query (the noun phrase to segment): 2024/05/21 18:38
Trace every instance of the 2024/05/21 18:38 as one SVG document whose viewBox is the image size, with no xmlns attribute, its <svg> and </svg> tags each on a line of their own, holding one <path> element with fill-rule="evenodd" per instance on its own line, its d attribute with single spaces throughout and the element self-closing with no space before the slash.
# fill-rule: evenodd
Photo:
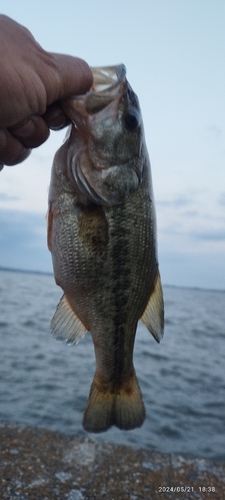
<svg viewBox="0 0 225 500">
<path fill-rule="evenodd" d="M 182 493 L 194 492 L 194 487 L 192 486 L 160 486 L 158 490 L 160 492 L 184 492 Z M 199 485 L 198 490 L 201 492 L 212 492 L 212 493 L 216 491 L 214 486 L 204 486 L 200 487 Z"/>
</svg>

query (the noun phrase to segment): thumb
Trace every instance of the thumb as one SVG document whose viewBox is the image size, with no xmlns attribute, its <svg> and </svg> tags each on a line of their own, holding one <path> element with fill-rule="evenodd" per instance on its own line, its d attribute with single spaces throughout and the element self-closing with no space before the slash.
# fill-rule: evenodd
<svg viewBox="0 0 225 500">
<path fill-rule="evenodd" d="M 47 94 L 47 107 L 56 101 L 72 96 L 86 93 L 92 85 L 93 81 L 93 75 L 91 69 L 85 61 L 79 58 L 67 55 L 51 53 L 50 56 L 52 71 L 47 72 L 45 75 L 45 86 Z"/>
</svg>

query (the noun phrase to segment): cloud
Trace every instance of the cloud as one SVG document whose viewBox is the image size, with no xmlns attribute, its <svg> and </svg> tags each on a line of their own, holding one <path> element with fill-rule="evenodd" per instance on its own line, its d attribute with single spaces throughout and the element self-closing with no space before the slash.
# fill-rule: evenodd
<svg viewBox="0 0 225 500">
<path fill-rule="evenodd" d="M 225 241 L 225 229 L 223 230 L 217 230 L 205 231 L 194 233 L 191 235 L 197 239 L 205 241 Z"/>
<path fill-rule="evenodd" d="M 223 192 L 219 195 L 218 200 L 218 204 L 224 206 L 225 204 L 225 192 Z"/>
<path fill-rule="evenodd" d="M 160 207 L 176 208 L 180 208 L 189 206 L 193 201 L 192 197 L 191 196 L 181 195 L 176 197 L 162 200 L 162 199 L 157 200 L 156 205 Z"/>
<path fill-rule="evenodd" d="M 223 131 L 220 127 L 212 125 L 207 127 L 206 128 L 208 134 L 211 139 L 219 139 L 222 135 Z"/>
<path fill-rule="evenodd" d="M 176 220 L 170 219 L 165 227 L 160 227 L 158 232 L 159 254 L 159 265 L 163 283 L 180 286 L 193 286 L 225 289 L 224 258 L 224 232 L 219 227 L 215 229 L 211 224 L 203 229 L 199 226 L 196 230 L 193 225 L 188 226 L 188 218 L 182 217 L 179 226 Z M 47 272 L 52 272 L 51 255 L 47 248 L 46 237 L 46 221 L 44 215 L 36 213 L 2 210 L 0 221 L 0 267 L 8 267 L 19 269 Z"/>
<path fill-rule="evenodd" d="M 12 201 L 19 200 L 19 197 L 14 195 L 7 194 L 6 192 L 0 192 L 0 202 Z"/>
<path fill-rule="evenodd" d="M 175 193 L 173 197 L 167 198 L 156 205 L 158 231 L 159 265 L 163 283 L 187 286 L 194 286 L 218 289 L 225 289 L 225 276 L 224 267 L 225 245 L 225 223 L 223 213 L 221 206 L 225 204 L 225 193 L 221 193 L 218 200 L 217 193 L 212 194 L 207 190 L 202 189 L 179 194 Z"/>
<path fill-rule="evenodd" d="M 220 289 L 225 290 L 224 256 L 224 251 L 213 255 L 209 253 L 205 254 L 200 252 L 199 254 L 193 254 L 190 252 L 181 253 L 174 248 L 173 252 L 164 248 L 159 253 L 159 266 L 163 284 L 181 286 L 195 287 L 213 289 Z"/>
<path fill-rule="evenodd" d="M 225 226 L 224 215 L 221 208 L 225 203 L 225 191 L 219 195 L 208 190 L 203 189 L 194 191 L 184 192 L 178 195 L 177 193 L 170 197 L 156 202 L 156 210 L 159 230 L 166 233 L 171 232 L 175 234 L 180 234 L 191 235 L 200 239 L 208 239 L 218 241 L 223 239 L 225 232 Z"/>
<path fill-rule="evenodd" d="M 33 214 L 25 212 L 1 210 L 0 229 L 0 266 L 29 270 L 36 270 L 46 272 L 52 272 L 51 256 L 47 248 L 46 237 L 46 222 L 44 216 L 41 214 Z"/>
</svg>

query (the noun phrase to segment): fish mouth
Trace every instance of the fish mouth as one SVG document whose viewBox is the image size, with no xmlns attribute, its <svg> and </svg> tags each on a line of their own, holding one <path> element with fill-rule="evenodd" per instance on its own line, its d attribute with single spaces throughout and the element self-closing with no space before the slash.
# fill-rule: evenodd
<svg viewBox="0 0 225 500">
<path fill-rule="evenodd" d="M 122 94 L 125 92 L 127 84 L 126 75 L 126 68 L 124 64 L 114 65 L 116 66 L 93 67 L 91 68 L 93 76 L 93 85 L 87 94 L 72 96 L 66 99 L 61 104 L 62 108 L 65 113 L 71 120 L 77 126 L 81 129 L 85 129 L 87 125 L 87 116 L 93 115 L 103 110 L 116 99 L 119 100 Z"/>
<path fill-rule="evenodd" d="M 95 67 L 91 67 L 92 72 L 94 80 L 93 85 L 91 90 L 98 92 L 102 92 L 112 90 L 120 84 L 120 83 L 125 82 L 126 78 L 126 68 L 124 64 L 114 65 L 116 66 Z"/>
</svg>

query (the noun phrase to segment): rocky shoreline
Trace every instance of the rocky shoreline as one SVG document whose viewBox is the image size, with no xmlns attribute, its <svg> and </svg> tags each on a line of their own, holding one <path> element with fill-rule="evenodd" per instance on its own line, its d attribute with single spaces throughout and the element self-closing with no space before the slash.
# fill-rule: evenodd
<svg viewBox="0 0 225 500">
<path fill-rule="evenodd" d="M 67 436 L 60 433 L 38 428 L 8 423 L 0 426 L 0 448 L 1 466 L 0 482 L 1 500 L 108 500 L 153 500 L 182 499 L 186 500 L 199 499 L 222 500 L 225 496 L 225 464 L 209 462 L 203 459 L 196 459 L 186 458 L 179 455 L 170 455 L 144 450 L 137 450 L 130 447 L 111 444 L 73 436 Z"/>
</svg>

